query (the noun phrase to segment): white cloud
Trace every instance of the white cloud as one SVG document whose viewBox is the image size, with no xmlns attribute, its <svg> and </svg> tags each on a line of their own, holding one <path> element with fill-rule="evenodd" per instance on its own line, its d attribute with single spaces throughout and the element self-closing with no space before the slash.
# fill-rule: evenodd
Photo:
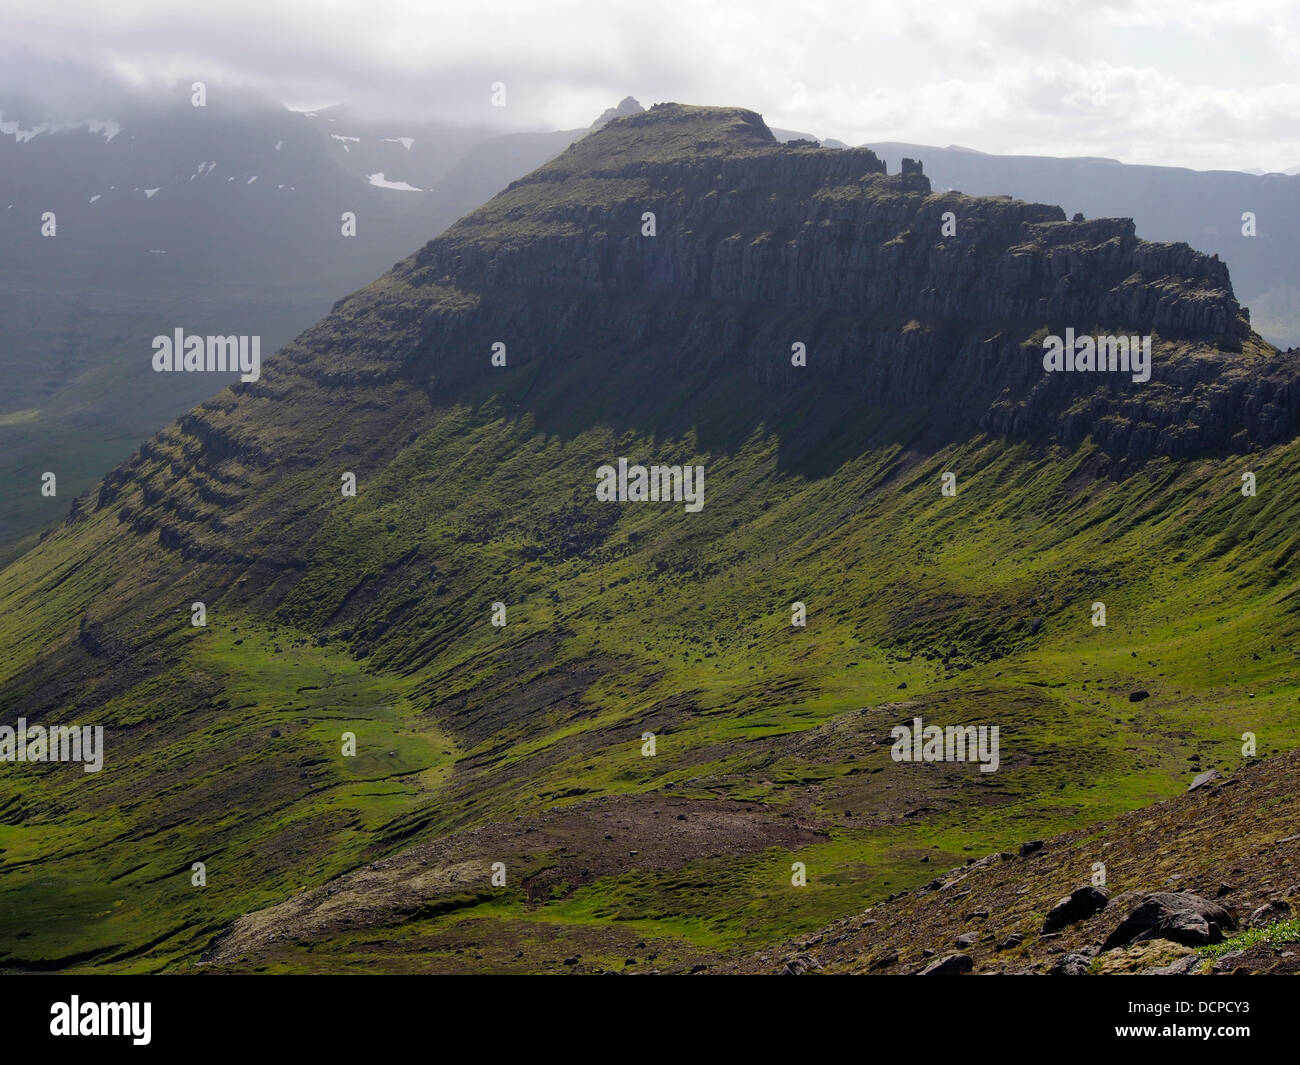
<svg viewBox="0 0 1300 1065">
<path fill-rule="evenodd" d="M 72 63 L 97 55 L 103 72 L 155 90 L 200 78 L 255 89 L 292 104 L 344 99 L 361 112 L 399 119 L 438 119 L 503 128 L 580 128 L 620 97 L 743 105 L 762 112 L 771 124 L 854 142 L 894 139 L 975 147 L 985 151 L 1112 156 L 1128 161 L 1214 167 L 1281 169 L 1300 161 L 1294 117 L 1300 96 L 1300 7 L 1291 0 L 1089 0 L 930 0 L 751 0 L 629 2 L 489 0 L 473 5 L 412 5 L 402 0 L 231 0 L 221 5 L 177 5 L 167 0 L 122 0 L 110 6 L 87 0 L 7 0 L 6 44 L 41 62 Z M 490 106 L 490 87 L 497 80 L 507 84 L 507 107 Z M 0 50 L 0 70 L 22 70 Z"/>
</svg>

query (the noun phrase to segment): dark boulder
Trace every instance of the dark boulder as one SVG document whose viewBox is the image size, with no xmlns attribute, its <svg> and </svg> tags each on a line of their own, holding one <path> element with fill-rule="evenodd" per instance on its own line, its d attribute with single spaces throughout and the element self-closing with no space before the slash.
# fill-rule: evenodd
<svg viewBox="0 0 1300 1065">
<path fill-rule="evenodd" d="M 1066 897 L 1060 899 L 1048 914 L 1043 925 L 1042 933 L 1050 933 L 1090 917 L 1104 909 L 1108 904 L 1110 896 L 1106 889 L 1090 885 L 1078 889 Z"/>
<path fill-rule="evenodd" d="M 798 954 L 788 960 L 780 971 L 780 975 L 801 975 L 821 967 L 815 958 L 807 954 Z"/>
<path fill-rule="evenodd" d="M 1222 941 L 1224 930 L 1236 930 L 1236 920 L 1224 906 L 1188 892 L 1156 892 L 1148 894 L 1108 937 L 1101 949 L 1108 950 L 1149 939 L 1160 938 L 1190 946 L 1199 946 Z"/>
<path fill-rule="evenodd" d="M 954 952 L 930 964 L 920 971 L 917 975 L 960 975 L 970 972 L 973 968 L 973 959 L 968 955 Z"/>
</svg>

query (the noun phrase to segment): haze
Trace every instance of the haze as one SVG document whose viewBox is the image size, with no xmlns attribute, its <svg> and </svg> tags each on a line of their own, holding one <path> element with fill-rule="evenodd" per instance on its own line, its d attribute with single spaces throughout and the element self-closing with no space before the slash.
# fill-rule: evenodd
<svg viewBox="0 0 1300 1065">
<path fill-rule="evenodd" d="M 26 100 L 68 119 L 102 111 L 123 86 L 161 94 L 197 78 L 253 90 L 298 108 L 345 101 L 359 114 L 515 129 L 575 129 L 628 93 L 648 104 L 663 100 L 740 105 L 760 111 L 770 124 L 854 143 L 896 140 L 939 145 L 958 144 L 993 153 L 1106 156 L 1130 162 L 1199 168 L 1286 171 L 1300 164 L 1295 115 L 1300 112 L 1300 8 L 1284 0 L 1222 4 L 1192 0 L 1074 4 L 1005 0 L 978 0 L 945 9 L 915 1 L 697 4 L 673 0 L 653 4 L 557 2 L 413 5 L 395 0 L 236 0 L 213 6 L 130 0 L 107 7 L 85 0 L 49 5 L 41 0 L 11 0 L 0 40 L 0 100 Z M 506 83 L 507 107 L 490 106 L 492 83 Z"/>
</svg>

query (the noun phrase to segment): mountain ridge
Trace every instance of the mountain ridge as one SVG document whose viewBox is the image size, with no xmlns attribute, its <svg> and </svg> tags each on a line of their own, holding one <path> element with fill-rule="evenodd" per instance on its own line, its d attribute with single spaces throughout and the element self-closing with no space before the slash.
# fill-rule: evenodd
<svg viewBox="0 0 1300 1065">
<path fill-rule="evenodd" d="M 872 155 L 780 146 L 751 111 L 669 106 L 612 121 L 396 265 L 268 360 L 260 381 L 236 385 L 158 433 L 76 505 L 67 522 L 0 574 L 0 716 L 102 721 L 109 741 L 102 775 L 26 765 L 0 781 L 0 966 L 188 971 L 205 955 L 234 963 L 243 917 L 323 899 L 339 875 L 377 895 L 304 958 L 286 943 L 275 966 L 409 967 L 490 941 L 513 945 L 491 965 L 538 969 L 559 950 L 623 956 L 648 936 L 667 959 L 745 955 L 934 878 L 932 867 L 1135 809 L 1184 788 L 1189 766 L 1239 766 L 1245 729 L 1269 752 L 1299 743 L 1295 502 L 1279 490 L 1300 468 L 1285 417 L 1226 389 L 1219 415 L 1251 453 L 1261 496 L 1241 494 L 1242 457 L 1217 453 L 1214 426 L 1193 428 L 1187 456 L 1161 452 L 1162 419 L 1228 373 L 1289 364 L 1248 330 L 1222 264 L 1183 247 L 1143 246 L 1122 222 L 1066 222 L 1057 208 L 933 195 L 922 173 L 889 175 Z M 1154 377 L 1178 369 L 1165 399 L 1116 383 L 1114 401 L 1145 412 L 1155 428 L 1116 477 L 1115 443 L 1103 432 L 1066 444 L 1051 435 L 1085 385 L 1044 393 L 1050 431 L 1005 438 L 982 431 L 972 400 L 1031 403 L 1042 374 L 1040 299 L 1104 323 L 1140 327 L 1158 315 L 1191 335 L 1158 336 Z M 910 284 L 902 266 L 946 262 L 937 246 L 942 205 L 986 227 L 968 254 L 1007 264 L 1004 301 L 1030 318 L 925 323 L 917 308 L 942 316 L 946 296 Z M 1002 725 L 1001 769 L 893 762 L 880 738 L 914 716 Z M 701 512 L 598 502 L 594 471 L 619 458 L 707 466 L 707 503 Z M 951 353 L 988 342 L 1001 357 L 956 361 Z M 482 880 L 494 860 L 508 868 L 504 886 Z M 790 365 L 793 342 L 807 342 L 808 366 Z M 194 861 L 208 866 L 208 888 L 191 885 Z M 804 888 L 790 882 L 796 859 L 812 874 Z M 657 211 L 656 236 L 641 237 L 644 212 Z M 967 263 L 971 292 L 991 283 Z M 883 388 L 886 367 L 915 369 Z M 1088 620 L 1103 599 L 1109 625 Z"/>
</svg>

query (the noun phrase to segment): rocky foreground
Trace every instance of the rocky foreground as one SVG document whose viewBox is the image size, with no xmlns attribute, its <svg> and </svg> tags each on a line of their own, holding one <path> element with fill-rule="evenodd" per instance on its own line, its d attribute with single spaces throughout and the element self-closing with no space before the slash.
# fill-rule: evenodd
<svg viewBox="0 0 1300 1065">
<path fill-rule="evenodd" d="M 1220 777 L 1215 770 L 1197 777 L 1186 794 L 1122 816 L 1100 826 L 1022 844 L 1018 853 L 995 853 L 942 873 L 917 892 L 904 892 L 821 931 L 729 967 L 732 971 L 757 973 L 1004 974 L 1300 974 L 1300 931 L 1294 917 L 1300 902 L 1300 753 L 1293 752 L 1249 764 L 1236 776 Z"/>
</svg>

